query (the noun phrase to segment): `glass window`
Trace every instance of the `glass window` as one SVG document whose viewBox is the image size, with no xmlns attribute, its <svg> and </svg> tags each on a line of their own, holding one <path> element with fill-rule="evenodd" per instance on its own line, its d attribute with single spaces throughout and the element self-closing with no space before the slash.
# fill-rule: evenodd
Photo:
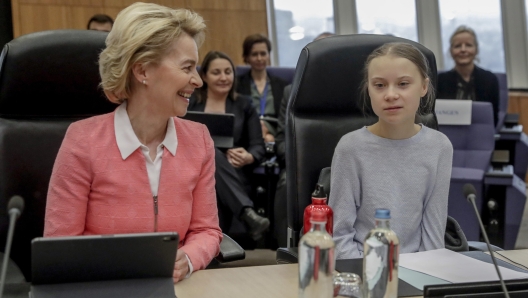
<svg viewBox="0 0 528 298">
<path fill-rule="evenodd" d="M 444 55 L 444 69 L 448 70 L 454 68 L 454 62 L 449 51 L 451 35 L 459 25 L 464 25 L 471 27 L 476 33 L 479 45 L 479 51 L 477 65 L 485 69 L 495 72 L 505 72 L 504 52 L 501 13 L 500 0 L 439 0 L 442 42 L 442 46 Z"/>
<path fill-rule="evenodd" d="M 274 0 L 275 24 L 278 44 L 273 47 L 278 52 L 278 62 L 279 66 L 288 67 L 295 67 L 301 51 L 305 46 L 321 33 L 326 32 L 334 32 L 333 0 Z"/>
<path fill-rule="evenodd" d="M 356 0 L 357 13 L 358 17 L 358 29 L 359 33 L 379 34 L 389 34 L 418 42 L 416 19 L 416 9 L 414 0 Z"/>
</svg>

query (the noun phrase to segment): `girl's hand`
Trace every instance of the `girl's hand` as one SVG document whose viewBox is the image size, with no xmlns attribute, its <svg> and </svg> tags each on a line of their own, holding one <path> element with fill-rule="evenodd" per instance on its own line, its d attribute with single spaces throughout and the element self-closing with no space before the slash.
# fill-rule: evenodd
<svg viewBox="0 0 528 298">
<path fill-rule="evenodd" d="M 245 148 L 240 147 L 238 148 L 228 149 L 226 153 L 228 161 L 231 165 L 236 168 L 240 168 L 246 165 L 251 164 L 254 162 L 254 158 L 251 154 L 247 152 Z"/>
<path fill-rule="evenodd" d="M 178 249 L 177 253 L 175 265 L 173 273 L 173 279 L 174 283 L 176 283 L 181 280 L 185 278 L 189 271 L 189 266 L 185 251 L 179 250 Z"/>
</svg>

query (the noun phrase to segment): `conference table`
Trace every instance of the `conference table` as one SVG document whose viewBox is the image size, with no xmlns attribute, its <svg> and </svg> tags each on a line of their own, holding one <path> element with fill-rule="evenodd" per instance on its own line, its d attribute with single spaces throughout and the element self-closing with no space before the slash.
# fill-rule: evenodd
<svg viewBox="0 0 528 298">
<path fill-rule="evenodd" d="M 191 278 L 182 281 L 175 285 L 175 291 L 178 298 L 199 297 L 232 298 L 245 297 L 257 298 L 280 297 L 298 297 L 298 264 L 280 264 L 275 265 L 204 270 L 193 273 Z M 496 257 L 513 265 L 520 265 L 528 267 L 528 249 L 522 250 L 501 251 L 499 255 L 495 254 Z"/>
</svg>

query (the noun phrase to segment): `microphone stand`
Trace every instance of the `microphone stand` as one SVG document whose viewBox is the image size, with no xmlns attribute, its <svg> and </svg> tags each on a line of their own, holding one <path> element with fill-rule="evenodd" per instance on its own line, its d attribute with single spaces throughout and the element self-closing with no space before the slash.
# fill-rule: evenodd
<svg viewBox="0 0 528 298">
<path fill-rule="evenodd" d="M 488 237 L 477 208 L 475 201 L 475 195 L 472 194 L 468 196 L 468 200 L 470 200 L 477 216 L 480 226 L 483 235 L 489 251 L 492 260 L 498 275 L 504 294 L 506 298 L 510 298 L 510 297 L 503 279 L 499 269 L 497 265 L 495 257 L 489 241 Z"/>
<path fill-rule="evenodd" d="M 4 256 L 2 264 L 0 279 L 0 298 L 4 297 L 3 296 L 3 292 L 5 284 L 7 268 L 9 261 L 10 249 L 11 249 L 14 232 L 15 224 L 16 221 L 21 212 L 18 208 L 14 208 L 9 211 L 9 227 Z"/>
</svg>

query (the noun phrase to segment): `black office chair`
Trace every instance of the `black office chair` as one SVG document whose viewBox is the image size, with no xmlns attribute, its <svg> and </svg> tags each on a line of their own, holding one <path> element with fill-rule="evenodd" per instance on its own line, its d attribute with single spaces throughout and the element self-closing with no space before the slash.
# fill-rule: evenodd
<svg viewBox="0 0 528 298">
<path fill-rule="evenodd" d="M 375 122 L 377 118 L 373 116 L 364 116 L 362 110 L 357 104 L 360 86 L 363 76 L 362 70 L 367 56 L 376 48 L 387 42 L 409 42 L 422 51 L 428 60 L 431 71 L 432 86 L 436 86 L 436 61 L 433 53 L 418 43 L 392 36 L 360 34 L 362 35 L 345 35 L 329 37 L 307 45 L 301 53 L 297 66 L 287 110 L 286 121 L 286 166 L 288 174 L 287 184 L 288 200 L 288 221 L 291 246 L 296 245 L 298 240 L 295 235 L 301 230 L 303 210 L 310 202 L 312 192 L 322 168 L 330 166 L 335 147 L 344 134 Z M 437 128 L 436 116 L 432 113 L 418 120 L 433 128 Z"/>
<path fill-rule="evenodd" d="M 31 280 L 31 239 L 43 235 L 46 198 L 53 165 L 67 128 L 73 121 L 113 111 L 116 106 L 108 101 L 98 86 L 100 79 L 97 62 L 99 54 L 105 46 L 106 33 L 88 30 L 57 30 L 29 34 L 16 39 L 6 44 L 0 56 L 0 250 L 4 250 L 8 224 L 6 205 L 10 197 L 20 194 L 25 200 L 25 210 L 18 220 L 14 236 L 11 258 L 19 266 L 27 281 Z M 244 258 L 244 250 L 224 234 L 218 261 L 225 262 Z"/>
</svg>

